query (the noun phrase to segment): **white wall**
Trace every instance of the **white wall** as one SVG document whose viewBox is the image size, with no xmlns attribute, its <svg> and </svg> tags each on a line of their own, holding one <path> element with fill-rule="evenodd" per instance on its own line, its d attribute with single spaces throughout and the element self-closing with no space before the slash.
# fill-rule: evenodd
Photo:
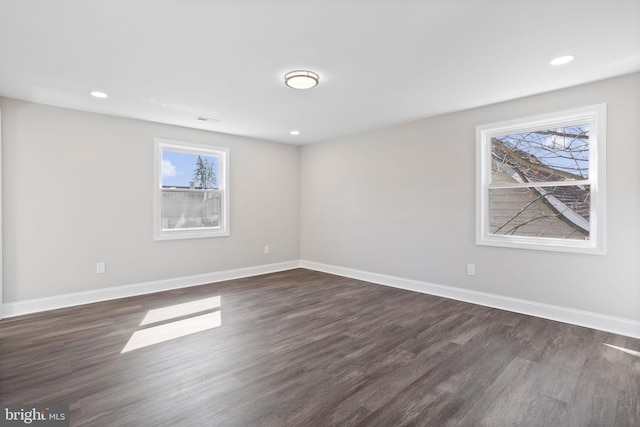
<svg viewBox="0 0 640 427">
<path fill-rule="evenodd" d="M 4 212 L 4 304 L 13 302 L 126 285 L 294 260 L 299 259 L 299 148 L 241 137 L 83 112 L 0 98 L 2 112 Z M 230 147 L 231 217 L 231 236 L 191 240 L 153 241 L 153 165 L 155 137 Z M 96 275 L 96 261 L 106 261 L 106 275 Z M 263 245 L 271 245 L 271 254 L 263 255 Z"/>
<path fill-rule="evenodd" d="M 304 146 L 301 151 L 301 258 L 308 261 L 478 291 L 640 321 L 640 119 L 640 73 L 596 83 L 410 123 L 326 142 Z M 607 174 L 607 256 L 601 256 L 483 247 L 474 245 L 475 197 L 475 125 L 490 123 L 606 102 L 608 107 Z M 476 277 L 466 276 L 466 263 L 476 264 Z"/>
</svg>

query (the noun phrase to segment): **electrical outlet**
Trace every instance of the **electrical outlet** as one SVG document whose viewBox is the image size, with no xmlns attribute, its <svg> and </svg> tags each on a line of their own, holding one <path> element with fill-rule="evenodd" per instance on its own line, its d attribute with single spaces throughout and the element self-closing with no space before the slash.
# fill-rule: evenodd
<svg viewBox="0 0 640 427">
<path fill-rule="evenodd" d="M 269 254 L 270 252 L 270 247 L 267 245 L 265 245 L 264 248 L 264 254 Z"/>
<path fill-rule="evenodd" d="M 473 264 L 467 264 L 467 275 L 471 276 L 475 276 L 475 265 Z"/>
<path fill-rule="evenodd" d="M 97 262 L 96 265 L 96 273 L 99 274 L 104 274 L 106 270 L 106 266 L 105 262 Z"/>
</svg>

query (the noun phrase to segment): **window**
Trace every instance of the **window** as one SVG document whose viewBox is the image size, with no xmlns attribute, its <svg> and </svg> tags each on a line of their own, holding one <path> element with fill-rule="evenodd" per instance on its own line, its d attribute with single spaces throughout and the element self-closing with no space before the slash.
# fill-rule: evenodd
<svg viewBox="0 0 640 427">
<path fill-rule="evenodd" d="M 228 149 L 188 143 L 155 139 L 155 240 L 229 236 L 228 193 Z"/>
<path fill-rule="evenodd" d="M 604 233 L 605 193 L 604 179 L 606 122 L 606 104 L 541 116 L 480 126 L 476 128 L 477 167 L 476 224 L 476 244 L 483 245 L 595 254 L 604 254 Z"/>
</svg>

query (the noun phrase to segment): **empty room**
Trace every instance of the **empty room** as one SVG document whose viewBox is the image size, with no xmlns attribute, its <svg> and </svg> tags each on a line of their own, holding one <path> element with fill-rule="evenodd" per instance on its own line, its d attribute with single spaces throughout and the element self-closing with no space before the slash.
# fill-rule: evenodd
<svg viewBox="0 0 640 427">
<path fill-rule="evenodd" d="M 640 124 L 640 0 L 402 0 L 396 1 L 220 0 L 1 0 L 0 9 L 0 426 L 640 426 Z"/>
</svg>

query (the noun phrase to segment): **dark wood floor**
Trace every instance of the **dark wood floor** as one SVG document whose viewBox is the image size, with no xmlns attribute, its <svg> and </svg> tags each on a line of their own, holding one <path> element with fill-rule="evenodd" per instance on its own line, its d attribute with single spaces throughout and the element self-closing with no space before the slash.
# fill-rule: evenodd
<svg viewBox="0 0 640 427">
<path fill-rule="evenodd" d="M 297 270 L 7 319 L 0 321 L 0 403 L 61 403 L 70 405 L 72 426 L 452 426 L 640 426 L 640 356 L 620 350 L 640 351 L 640 340 L 522 315 L 305 270 Z M 157 327 L 167 338 L 171 332 L 163 331 L 202 315 L 221 320 L 221 326 L 122 353 L 134 332 Z M 175 317 L 140 326 L 148 311 L 218 296 L 221 305 L 202 308 L 196 313 L 173 312 Z"/>
</svg>

